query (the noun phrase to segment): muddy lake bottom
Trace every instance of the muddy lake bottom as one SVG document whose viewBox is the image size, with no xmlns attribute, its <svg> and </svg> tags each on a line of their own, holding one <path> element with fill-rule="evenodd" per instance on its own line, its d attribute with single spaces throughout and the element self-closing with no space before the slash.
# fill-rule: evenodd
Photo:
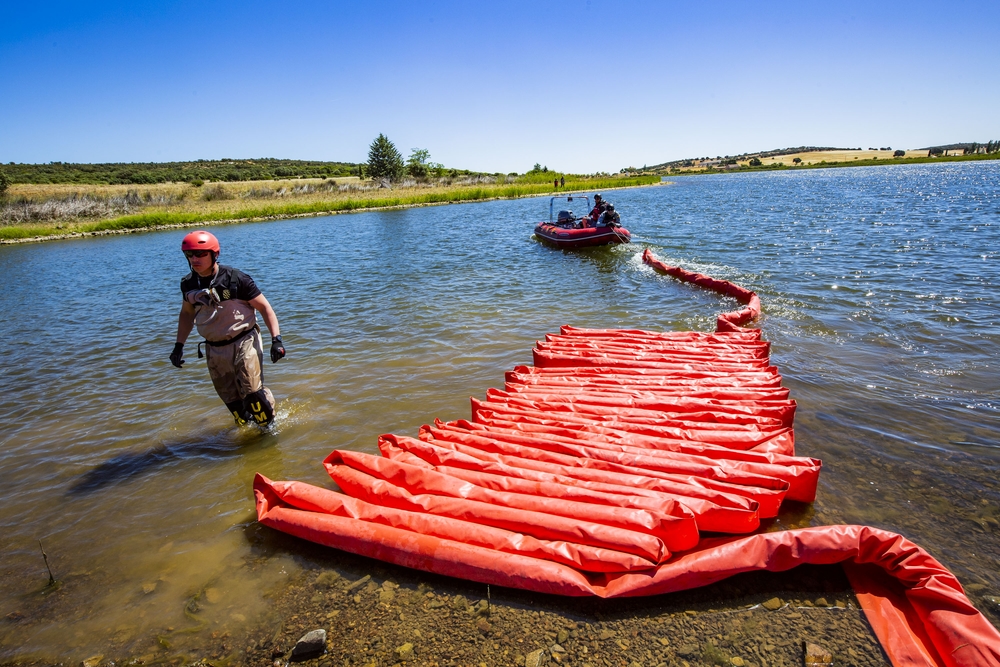
<svg viewBox="0 0 1000 667">
<path fill-rule="evenodd" d="M 738 575 L 710 586 L 664 595 L 623 599 L 567 598 L 479 584 L 408 569 L 302 542 L 258 525 L 247 528 L 260 553 L 247 567 L 264 567 L 273 553 L 296 551 L 299 574 L 270 596 L 267 613 L 247 624 L 247 631 L 237 636 L 207 631 L 201 614 L 214 604 L 211 591 L 201 592 L 188 603 L 185 613 L 189 626 L 167 628 L 149 639 L 146 649 L 95 655 L 83 661 L 81 667 L 112 667 L 116 665 L 195 665 L 219 667 L 380 667 L 393 666 L 450 667 L 509 666 L 646 667 L 719 665 L 773 667 L 803 665 L 806 644 L 814 644 L 833 657 L 833 665 L 890 666 L 840 566 L 805 565 L 783 573 L 756 572 Z M 290 651 L 305 634 L 318 628 L 327 632 L 326 652 L 317 658 L 289 663 Z M 3 663 L 4 667 L 38 667 L 61 663 L 27 658 Z M 31 623 L 30 619 L 7 618 L 5 624 Z M 190 649 L 190 635 L 201 636 L 197 649 Z"/>
</svg>

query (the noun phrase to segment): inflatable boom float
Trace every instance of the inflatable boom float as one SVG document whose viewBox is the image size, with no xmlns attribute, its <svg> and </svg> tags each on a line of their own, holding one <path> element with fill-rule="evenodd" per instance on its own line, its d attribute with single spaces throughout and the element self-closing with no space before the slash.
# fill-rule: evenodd
<svg viewBox="0 0 1000 667">
<path fill-rule="evenodd" d="M 342 493 L 294 481 L 276 482 L 258 474 L 253 482 L 259 523 L 313 542 L 406 567 L 486 583 L 558 595 L 613 597 L 653 595 L 701 587 L 749 570 L 785 571 L 801 564 L 842 564 L 878 637 L 894 665 L 1000 666 L 1000 634 L 970 603 L 954 575 L 922 549 L 897 533 L 845 524 L 757 534 L 761 519 L 775 518 L 784 500 L 811 502 L 815 497 L 821 461 L 794 455 L 794 406 L 758 330 L 742 328 L 761 313 L 757 294 L 731 283 L 663 264 L 646 249 L 642 259 L 658 271 L 735 298 L 746 307 L 719 315 L 715 333 L 564 328 L 535 344 L 533 366 L 519 366 L 507 373 L 504 390 L 489 389 L 484 400 L 472 399 L 470 419 L 424 425 L 416 437 L 387 434 L 378 438 L 380 456 L 335 449 L 322 463 Z"/>
</svg>

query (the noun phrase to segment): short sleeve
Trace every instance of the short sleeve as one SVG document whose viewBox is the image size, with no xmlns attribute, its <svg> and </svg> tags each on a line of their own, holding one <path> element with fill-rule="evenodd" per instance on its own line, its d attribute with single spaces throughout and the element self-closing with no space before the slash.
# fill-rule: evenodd
<svg viewBox="0 0 1000 667">
<path fill-rule="evenodd" d="M 262 292 L 256 285 L 252 277 L 247 274 L 239 271 L 237 280 L 238 284 L 236 298 L 241 300 L 248 301 L 259 296 Z"/>
</svg>

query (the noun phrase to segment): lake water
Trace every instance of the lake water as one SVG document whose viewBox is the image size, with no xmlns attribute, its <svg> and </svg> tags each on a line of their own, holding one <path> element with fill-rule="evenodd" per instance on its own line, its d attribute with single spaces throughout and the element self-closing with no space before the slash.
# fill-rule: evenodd
<svg viewBox="0 0 1000 667">
<path fill-rule="evenodd" d="M 251 487 L 253 473 L 329 486 L 320 461 L 335 447 L 375 452 L 378 433 L 414 434 L 423 422 L 469 417 L 468 397 L 502 385 L 505 369 L 530 362 L 532 342 L 562 325 L 711 331 L 717 313 L 737 306 L 730 300 L 654 273 L 638 259 L 645 246 L 663 260 L 744 285 L 760 294 L 764 312 L 759 324 L 798 407 L 797 453 L 825 461 L 815 504 L 785 512 L 772 528 L 858 522 L 903 533 L 953 569 L 982 610 L 1000 593 L 1000 261 L 1000 162 L 758 173 L 679 178 L 676 184 L 607 193 L 634 236 L 632 245 L 563 253 L 532 239 L 533 222 L 548 215 L 547 197 L 214 227 L 223 247 L 222 261 L 251 273 L 278 313 L 289 357 L 264 371 L 278 402 L 279 422 L 271 435 L 233 427 L 190 343 L 183 371 L 169 365 L 185 263 L 178 247 L 184 230 L 1 247 L 4 425 L 0 437 L 0 660 L 34 657 L 53 661 L 152 652 L 167 632 L 173 646 L 205 644 L 222 633 L 237 636 L 265 610 L 268 596 L 297 572 L 295 545 L 263 554 L 257 546 Z M 50 588 L 38 540 L 60 585 Z"/>
</svg>

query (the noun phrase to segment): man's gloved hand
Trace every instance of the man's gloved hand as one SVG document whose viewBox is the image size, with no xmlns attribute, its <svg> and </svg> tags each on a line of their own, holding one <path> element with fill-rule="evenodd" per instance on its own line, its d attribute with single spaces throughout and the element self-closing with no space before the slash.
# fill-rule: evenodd
<svg viewBox="0 0 1000 667">
<path fill-rule="evenodd" d="M 184 343 L 176 342 L 173 350 L 169 356 L 170 361 L 176 368 L 182 368 L 184 363 L 183 356 L 183 351 Z"/>
<path fill-rule="evenodd" d="M 286 352 L 281 339 L 280 335 L 272 338 L 272 343 L 270 351 L 270 356 L 273 364 L 286 355 Z"/>
</svg>

